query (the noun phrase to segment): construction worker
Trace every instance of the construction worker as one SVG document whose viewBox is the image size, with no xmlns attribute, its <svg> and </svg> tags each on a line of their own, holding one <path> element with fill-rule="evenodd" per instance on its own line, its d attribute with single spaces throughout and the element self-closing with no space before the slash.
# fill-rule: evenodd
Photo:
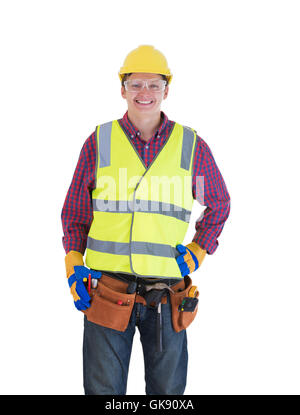
<svg viewBox="0 0 300 415">
<path fill-rule="evenodd" d="M 198 306 L 198 292 L 189 275 L 200 267 L 205 255 L 214 253 L 218 245 L 218 238 L 229 215 L 230 198 L 223 179 L 207 144 L 194 130 L 170 120 L 161 109 L 162 101 L 167 98 L 172 77 L 167 61 L 163 54 L 152 46 L 142 45 L 128 54 L 119 72 L 122 98 L 126 100 L 128 108 L 123 118 L 100 124 L 84 143 L 62 211 L 63 239 L 67 277 L 76 308 L 84 313 L 84 329 L 83 352 L 85 394 L 112 395 L 126 395 L 128 371 L 134 334 L 137 326 L 140 333 L 145 365 L 146 394 L 183 394 L 186 386 L 188 356 L 186 329 L 195 317 Z M 196 232 L 192 241 L 184 247 L 182 243 L 187 230 L 194 199 L 206 207 L 203 217 L 196 222 Z M 83 257 L 86 252 L 85 265 Z"/>
</svg>

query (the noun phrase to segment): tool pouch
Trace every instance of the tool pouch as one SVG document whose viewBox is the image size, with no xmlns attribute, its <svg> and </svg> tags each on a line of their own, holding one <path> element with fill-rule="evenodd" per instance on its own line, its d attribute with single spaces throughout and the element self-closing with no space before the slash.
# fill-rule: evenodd
<svg viewBox="0 0 300 415">
<path fill-rule="evenodd" d="M 124 284 L 123 282 L 115 280 L 107 276 L 103 275 L 99 281 L 97 288 L 91 290 L 91 306 L 87 309 L 83 311 L 89 321 L 105 327 L 124 332 L 128 325 L 134 304 L 136 293 L 130 294 L 126 294 L 126 288 L 128 284 Z M 122 304 L 118 304 L 118 302 L 122 302 Z"/>
<path fill-rule="evenodd" d="M 176 286 L 172 287 L 174 293 L 170 293 L 170 299 L 172 310 L 172 321 L 173 327 L 176 332 L 180 332 L 182 330 L 187 328 L 191 324 L 195 317 L 197 313 L 198 309 L 198 304 L 193 311 L 179 311 L 179 307 L 186 296 L 188 298 L 188 293 L 192 285 L 192 279 L 188 276 L 184 276 L 184 284 L 185 288 L 180 291 L 178 291 L 182 285 L 182 283 L 179 283 L 177 288 Z M 199 293 L 195 296 L 198 297 Z"/>
</svg>

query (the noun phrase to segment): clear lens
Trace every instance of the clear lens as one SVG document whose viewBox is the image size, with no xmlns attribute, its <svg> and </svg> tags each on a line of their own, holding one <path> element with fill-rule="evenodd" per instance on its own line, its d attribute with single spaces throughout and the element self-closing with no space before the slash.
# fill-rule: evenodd
<svg viewBox="0 0 300 415">
<path fill-rule="evenodd" d="M 145 86 L 149 91 L 156 92 L 160 92 L 164 90 L 165 89 L 166 81 L 161 79 L 157 79 L 143 80 L 135 79 L 133 80 L 128 80 L 124 82 L 125 88 L 127 91 L 132 92 L 137 92 L 141 91 L 144 87 Z"/>
</svg>

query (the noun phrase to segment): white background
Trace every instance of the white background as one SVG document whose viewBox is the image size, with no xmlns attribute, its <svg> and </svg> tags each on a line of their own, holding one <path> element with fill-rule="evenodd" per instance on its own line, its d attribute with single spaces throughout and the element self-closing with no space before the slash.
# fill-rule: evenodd
<svg viewBox="0 0 300 415">
<path fill-rule="evenodd" d="M 194 128 L 210 147 L 225 180 L 232 199 L 231 214 L 220 237 L 218 250 L 206 259 L 193 278 L 200 291 L 200 308 L 196 319 L 188 330 L 189 366 L 186 394 L 299 394 L 300 353 L 299 312 L 299 138 L 300 65 L 299 58 L 299 1 L 176 1 L 172 0 L 144 2 L 138 1 L 2 1 L 0 8 L 1 63 L 0 91 L 1 107 L 1 306 L 0 394 L 82 394 L 82 349 L 83 315 L 74 308 L 65 276 L 60 213 L 83 144 L 97 124 L 121 117 L 126 110 L 126 102 L 121 98 L 118 71 L 127 53 L 141 44 L 152 44 L 165 54 L 174 76 L 169 95 L 162 107 L 170 119 Z M 137 329 L 131 359 L 127 394 L 145 394 L 142 350 Z M 185 243 L 190 242 L 195 231 L 191 224 Z M 199 204 L 193 212 L 194 220 L 198 214 Z"/>
</svg>

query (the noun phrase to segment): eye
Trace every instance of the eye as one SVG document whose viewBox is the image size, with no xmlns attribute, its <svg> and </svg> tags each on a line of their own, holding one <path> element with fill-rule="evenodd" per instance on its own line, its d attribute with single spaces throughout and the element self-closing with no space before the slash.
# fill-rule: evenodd
<svg viewBox="0 0 300 415">
<path fill-rule="evenodd" d="M 150 83 L 149 88 L 153 90 L 155 90 L 159 89 L 159 84 L 157 83 Z"/>
<path fill-rule="evenodd" d="M 135 88 L 141 88 L 142 87 L 142 83 L 141 82 L 137 82 L 133 81 L 131 84 L 132 87 Z"/>
</svg>

